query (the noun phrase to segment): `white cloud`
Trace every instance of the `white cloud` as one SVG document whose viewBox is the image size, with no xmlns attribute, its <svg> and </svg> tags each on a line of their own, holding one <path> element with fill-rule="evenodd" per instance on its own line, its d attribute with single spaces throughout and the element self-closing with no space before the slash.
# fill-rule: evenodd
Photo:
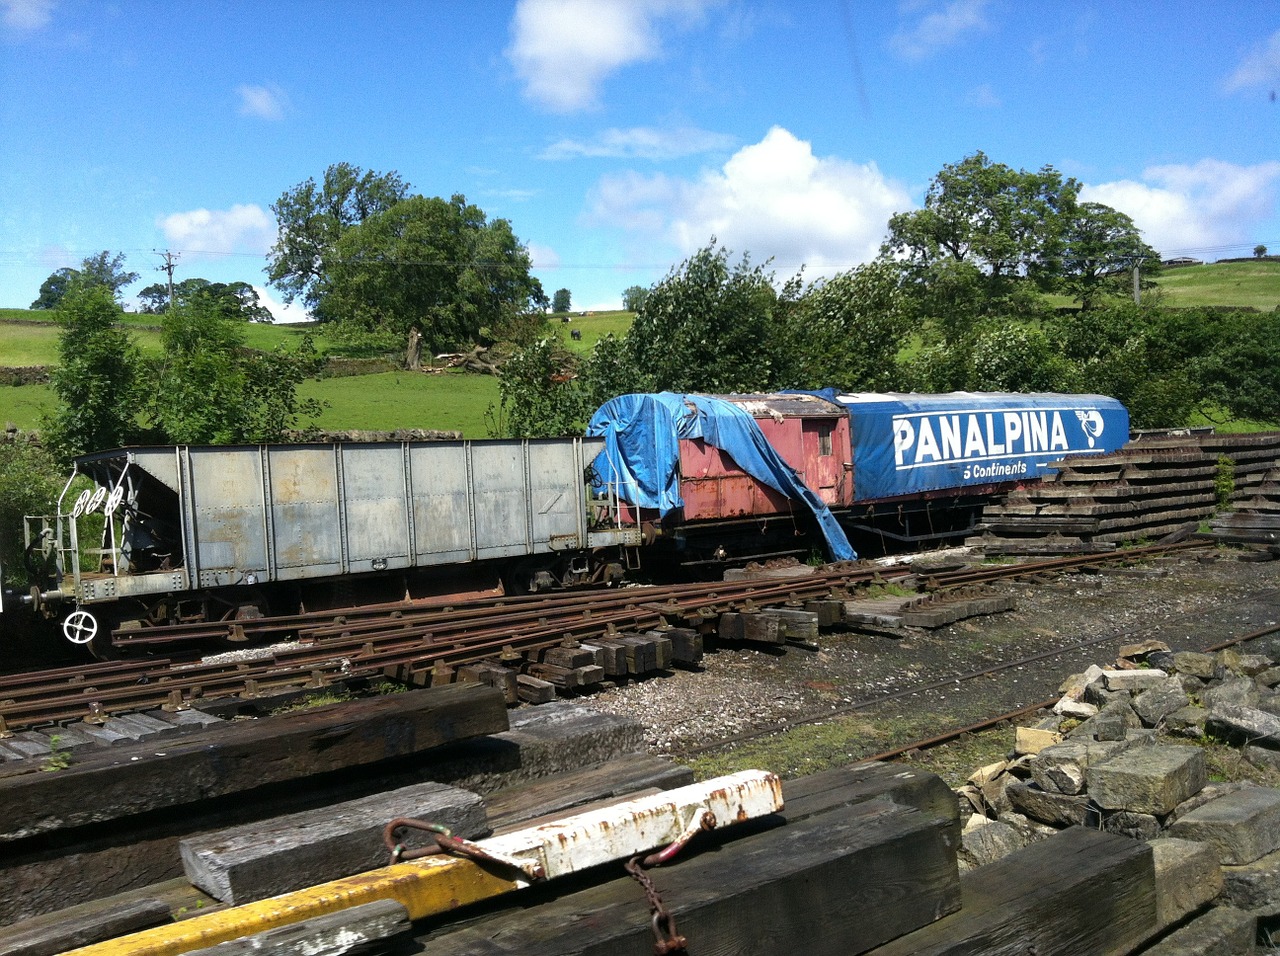
<svg viewBox="0 0 1280 956">
<path fill-rule="evenodd" d="M 288 103 L 288 98 L 282 89 L 275 84 L 265 85 L 244 85 L 237 87 L 237 93 L 240 99 L 238 110 L 239 115 L 274 121 L 283 119 Z"/>
<path fill-rule="evenodd" d="M 512 41 L 505 53 L 524 85 L 526 97 L 556 112 L 571 112 L 597 106 L 600 86 L 609 75 L 626 66 L 656 59 L 663 53 L 657 24 L 664 20 L 696 21 L 703 9 L 718 0 L 519 0 L 510 26 Z"/>
<path fill-rule="evenodd" d="M 922 60 L 944 48 L 958 43 L 966 34 L 987 29 L 989 25 L 985 17 L 985 8 L 989 0 L 952 0 L 941 9 L 928 13 L 912 25 L 900 28 L 889 40 L 889 47 L 901 57 L 908 60 Z"/>
<path fill-rule="evenodd" d="M 1170 165 L 1151 167 L 1143 171 L 1141 181 L 1125 180 L 1082 187 L 1080 197 L 1083 201 L 1101 202 L 1129 215 L 1142 232 L 1145 240 L 1163 256 L 1251 244 L 1256 226 L 1275 216 L 1280 185 L 1280 162 L 1274 161 L 1251 166 L 1241 166 L 1207 158 L 1192 165 Z"/>
<path fill-rule="evenodd" d="M 633 173 L 602 178 L 593 191 L 590 218 L 596 225 L 624 223 L 631 229 L 661 236 L 685 256 L 706 244 L 713 236 L 736 256 L 747 252 L 756 263 L 773 258 L 772 270 L 785 279 L 804 266 L 807 280 L 841 271 L 875 258 L 890 215 L 913 206 L 905 187 L 886 178 L 873 163 L 859 164 L 838 158 L 816 158 L 809 143 L 776 126 L 759 142 L 739 150 L 720 170 L 710 171 L 693 181 L 659 175 L 646 177 Z"/>
<path fill-rule="evenodd" d="M 276 324 L 287 324 L 312 321 L 313 318 L 301 304 L 296 301 L 287 305 L 281 302 L 265 287 L 255 285 L 253 287 L 258 296 L 259 304 L 271 312 Z"/>
<path fill-rule="evenodd" d="M 536 270 L 553 270 L 560 267 L 560 258 L 557 252 L 551 247 L 535 243 L 528 243 L 527 248 L 531 261 L 532 268 Z"/>
<path fill-rule="evenodd" d="M 640 158 L 652 160 L 666 160 L 731 148 L 736 143 L 733 136 L 690 127 L 663 129 L 651 127 L 635 127 L 627 129 L 611 128 L 603 131 L 591 140 L 559 140 L 542 152 L 540 159 L 559 160 L 578 157 L 597 158 Z"/>
<path fill-rule="evenodd" d="M 1265 43 L 1258 46 L 1250 53 L 1224 82 L 1225 92 L 1233 92 L 1242 89 L 1276 83 L 1280 80 L 1280 30 L 1271 35 Z"/>
<path fill-rule="evenodd" d="M 998 109 L 1003 105 L 999 96 L 990 84 L 981 84 L 968 91 L 964 100 L 968 105 L 978 109 Z"/>
<path fill-rule="evenodd" d="M 174 213 L 159 219 L 157 224 L 163 232 L 167 241 L 177 247 L 185 255 L 212 255 L 240 253 L 266 254 L 276 237 L 276 224 L 272 215 L 255 204 L 237 204 L 226 210 L 195 209 L 190 211 Z"/>
<path fill-rule="evenodd" d="M 56 0 L 0 0 L 0 21 L 8 28 L 17 32 L 34 32 L 48 25 L 51 19 Z"/>
</svg>

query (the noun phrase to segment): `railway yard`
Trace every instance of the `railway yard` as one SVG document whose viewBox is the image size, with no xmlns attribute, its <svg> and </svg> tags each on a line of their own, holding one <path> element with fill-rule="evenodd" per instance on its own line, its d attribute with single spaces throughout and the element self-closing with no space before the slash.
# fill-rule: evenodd
<svg viewBox="0 0 1280 956">
<path fill-rule="evenodd" d="M 10 884 L 26 888 L 6 904 L 14 942 L 1 952 L 55 952 L 22 941 L 48 938 L 66 901 L 103 896 L 90 921 L 106 927 L 103 912 L 136 913 L 141 898 L 179 918 L 241 910 L 192 885 L 190 857 L 202 831 L 263 830 L 249 841 L 280 842 L 267 821 L 440 780 L 485 794 L 489 823 L 469 826 L 479 836 L 505 814 L 508 823 L 607 797 L 761 766 L 797 786 L 881 755 L 959 788 L 971 770 L 1012 751 L 1012 725 L 1033 726 L 1056 700 L 1063 678 L 1095 664 L 1111 665 L 1123 648 L 1160 640 L 1173 652 L 1201 651 L 1250 635 L 1240 652 L 1280 659 L 1280 591 L 1270 553 L 1194 542 L 1126 551 L 1121 561 L 1093 555 L 984 564 L 966 549 L 931 553 L 908 563 L 816 569 L 798 566 L 761 569 L 735 582 L 498 601 L 451 609 L 454 625 L 473 632 L 448 650 L 441 648 L 440 610 L 368 609 L 310 622 L 300 641 L 195 660 L 103 662 L 5 680 L 6 737 L 0 785 L 7 785 Z M 401 721 L 414 712 L 419 739 L 410 746 L 383 732 L 375 745 L 316 747 L 314 737 L 332 733 L 332 722 L 377 721 L 368 709 L 388 700 Z M 1280 773 L 1244 764 L 1230 747 L 1208 748 L 1216 775 L 1275 785 Z M 521 742 L 522 758 L 467 754 L 463 737 L 537 737 L 555 727 L 551 738 Z M 443 928 L 431 920 L 389 937 L 388 945 L 428 948 Z M 920 749 L 919 742 L 989 722 L 951 744 Z M 290 753 L 325 754 L 312 766 L 288 766 Z M 228 804 L 245 791 L 255 794 L 252 812 Z M 429 703 L 447 691 L 484 695 Z M 81 927 L 84 917 L 64 911 L 61 925 Z M 101 952 L 151 952 L 125 943 Z M 379 695 L 373 690 L 421 686 L 421 690 Z M 156 952 L 195 950 L 189 941 Z M 50 696 L 56 683 L 76 692 Z M 239 741 L 250 728 L 262 739 Z"/>
<path fill-rule="evenodd" d="M 1280 916 L 1280 565 L 1275 562 L 1276 436 L 1137 444 L 1108 457 L 1068 463 L 1055 480 L 993 500 L 966 546 L 818 566 L 777 559 L 701 583 L 602 587 L 460 600 L 420 600 L 141 627 L 126 622 L 107 635 L 119 659 L 32 662 L 30 638 L 7 645 L 0 685 L 0 792 L 4 801 L 0 954 L 249 953 L 766 952 L 789 940 L 814 953 L 1184 953 L 1268 951 Z M 1232 463 L 1232 510 L 1218 516 L 1224 458 Z"/>
</svg>

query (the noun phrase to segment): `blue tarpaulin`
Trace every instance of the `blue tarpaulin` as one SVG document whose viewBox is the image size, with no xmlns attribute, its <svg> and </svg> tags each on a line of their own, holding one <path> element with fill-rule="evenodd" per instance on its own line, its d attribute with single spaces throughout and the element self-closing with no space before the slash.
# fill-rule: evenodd
<svg viewBox="0 0 1280 956">
<path fill-rule="evenodd" d="M 661 516 L 683 505 L 679 480 L 679 439 L 700 439 L 730 455 L 745 473 L 789 498 L 802 500 L 812 511 L 824 535 L 832 560 L 851 560 L 857 556 L 829 508 L 768 443 L 752 416 L 736 405 L 715 397 L 666 393 L 631 394 L 612 399 L 597 410 L 587 427 L 587 435 L 604 437 L 606 446 L 595 462 L 599 494 L 613 486 L 621 498 L 638 507 L 656 509 Z"/>
</svg>

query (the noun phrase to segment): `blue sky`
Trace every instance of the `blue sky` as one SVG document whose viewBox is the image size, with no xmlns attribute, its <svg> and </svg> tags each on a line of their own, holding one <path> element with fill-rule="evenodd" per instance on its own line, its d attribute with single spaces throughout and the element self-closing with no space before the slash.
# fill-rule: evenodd
<svg viewBox="0 0 1280 956">
<path fill-rule="evenodd" d="M 1026 2 L 1022 0 L 794 0 L 499 0 L 394 2 L 390 0 L 169 0 L 0 0 L 0 307 L 26 307 L 50 272 L 105 249 L 123 252 L 141 278 L 129 292 L 162 280 L 160 250 L 178 254 L 176 279 L 244 280 L 259 287 L 280 319 L 298 318 L 265 283 L 265 254 L 276 236 L 270 206 L 288 189 L 340 162 L 399 175 L 424 196 L 463 194 L 492 216 L 510 220 L 548 294 L 567 287 L 575 309 L 617 308 L 628 285 L 649 286 L 713 236 L 735 254 L 771 264 L 780 281 L 803 267 L 810 280 L 872 259 L 893 213 L 918 207 L 934 174 L 976 150 L 1018 169 L 1054 167 L 1084 184 L 1082 196 L 1126 211 L 1160 253 L 1212 259 L 1249 254 L 1259 242 L 1280 253 L 1280 5 L 1254 2 Z"/>
</svg>

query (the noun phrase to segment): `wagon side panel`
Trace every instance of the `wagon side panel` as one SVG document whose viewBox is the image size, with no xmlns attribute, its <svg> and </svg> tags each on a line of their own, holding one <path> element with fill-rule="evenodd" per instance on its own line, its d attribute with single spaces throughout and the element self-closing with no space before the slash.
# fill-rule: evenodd
<svg viewBox="0 0 1280 956">
<path fill-rule="evenodd" d="M 397 444 L 373 444 L 369 445 L 342 445 L 340 452 L 348 567 L 353 572 L 407 567 L 411 563 L 409 524 L 406 497 L 405 445 Z"/>
<path fill-rule="evenodd" d="M 270 519 L 273 531 L 276 577 L 281 580 L 309 578 L 337 574 L 344 571 L 343 536 L 339 481 L 339 461 L 336 445 L 268 446 L 267 452 Z"/>
<path fill-rule="evenodd" d="M 198 570 L 200 586 L 217 586 L 241 583 L 247 573 L 262 574 L 269 566 L 263 499 L 263 457 L 257 447 L 205 447 L 188 449 L 187 520 L 191 522 L 195 552 L 194 568 Z"/>
<path fill-rule="evenodd" d="M 466 446 L 459 442 L 442 443 L 414 443 L 408 450 L 414 549 L 417 565 L 426 566 L 467 561 L 474 558 L 473 534 Z"/>
</svg>

